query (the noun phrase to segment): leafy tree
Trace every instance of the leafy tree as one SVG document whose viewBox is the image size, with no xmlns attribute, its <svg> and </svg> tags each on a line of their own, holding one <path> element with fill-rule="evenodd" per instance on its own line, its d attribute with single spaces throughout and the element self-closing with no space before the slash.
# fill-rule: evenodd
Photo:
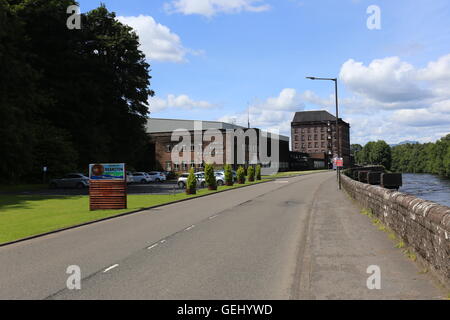
<svg viewBox="0 0 450 320">
<path fill-rule="evenodd" d="M 226 185 L 230 186 L 233 185 L 233 176 L 232 172 L 231 165 L 227 164 L 226 166 L 225 164 L 225 173 L 224 171 L 225 181 Z"/>
<path fill-rule="evenodd" d="M 261 180 L 261 165 L 257 165 L 256 168 L 256 175 L 255 173 L 256 177 L 256 180 L 259 180 L 257 181 Z"/>
<path fill-rule="evenodd" d="M 206 164 L 205 167 L 205 182 L 209 189 L 217 189 L 217 183 L 214 172 L 214 168 L 212 164 Z"/>
<path fill-rule="evenodd" d="M 248 181 L 251 182 L 255 181 L 255 170 L 253 166 L 250 166 L 247 171 L 247 173 Z"/>
<path fill-rule="evenodd" d="M 64 166 L 85 169 L 91 162 L 125 162 L 133 166 L 141 166 L 143 149 L 149 147 L 145 126 L 149 112 L 147 101 L 154 93 L 150 88 L 150 67 L 139 47 L 139 38 L 131 28 L 122 24 L 103 6 L 82 15 L 82 30 L 69 30 L 66 25 L 68 15 L 66 11 L 67 7 L 77 3 L 71 0 L 0 0 L 0 137 L 0 149 L 2 156 L 0 163 L 0 178 L 9 181 L 27 180 L 34 176 L 47 159 L 62 159 L 48 168 L 56 172 L 66 170 Z M 52 138 L 59 147 L 49 148 Z"/>
<path fill-rule="evenodd" d="M 371 151 L 370 157 L 372 164 L 385 166 L 384 167 L 388 170 L 390 170 L 392 161 L 391 148 L 385 141 L 380 140 L 374 143 L 372 148 Z"/>
<path fill-rule="evenodd" d="M 191 194 L 196 194 L 197 181 L 197 177 L 196 179 L 194 168 L 191 168 L 189 174 L 187 181 L 186 192 L 186 193 Z"/>
<path fill-rule="evenodd" d="M 239 184 L 245 184 L 245 171 L 243 167 L 241 166 L 240 165 L 236 173 L 237 175 L 237 179 Z"/>
</svg>

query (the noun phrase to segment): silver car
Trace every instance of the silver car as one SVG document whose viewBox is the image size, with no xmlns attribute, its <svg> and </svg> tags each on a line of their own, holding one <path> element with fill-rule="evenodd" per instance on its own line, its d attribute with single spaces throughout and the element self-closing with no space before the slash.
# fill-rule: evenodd
<svg viewBox="0 0 450 320">
<path fill-rule="evenodd" d="M 73 188 L 82 189 L 88 187 L 89 187 L 89 178 L 86 176 L 82 174 L 78 173 L 72 173 L 64 176 L 63 178 L 59 179 L 54 179 L 50 181 L 50 188 Z"/>
<path fill-rule="evenodd" d="M 194 174 L 197 180 L 197 187 L 204 188 L 206 184 L 204 174 L 204 172 L 199 172 Z M 178 179 L 178 185 L 180 189 L 182 189 L 186 188 L 187 182 L 188 176 L 189 178 L 189 173 L 184 173 L 183 175 L 182 173 Z"/>
</svg>

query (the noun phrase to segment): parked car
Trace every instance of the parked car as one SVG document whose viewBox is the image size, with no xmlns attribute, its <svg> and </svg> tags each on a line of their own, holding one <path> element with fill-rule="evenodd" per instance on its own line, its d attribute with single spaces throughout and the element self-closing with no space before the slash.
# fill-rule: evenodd
<svg viewBox="0 0 450 320">
<path fill-rule="evenodd" d="M 217 174 L 219 174 L 224 178 L 222 178 L 224 182 L 225 180 L 225 171 L 223 170 L 218 171 L 214 172 Z M 237 176 L 236 171 L 232 170 L 233 181 L 237 181 Z M 216 178 L 217 180 L 217 177 Z"/>
<path fill-rule="evenodd" d="M 219 172 L 215 172 L 216 182 L 218 186 L 223 186 L 225 183 L 225 177 L 224 173 Z"/>
<path fill-rule="evenodd" d="M 152 177 L 150 177 L 147 173 L 143 172 L 136 172 L 132 174 L 133 176 L 133 182 L 135 183 L 139 183 L 143 184 L 153 182 Z"/>
<path fill-rule="evenodd" d="M 73 188 L 82 189 L 88 187 L 89 187 L 89 177 L 85 176 L 84 174 L 76 173 L 70 173 L 59 179 L 52 179 L 50 182 L 50 188 Z"/>
<path fill-rule="evenodd" d="M 186 188 L 187 180 L 189 176 L 189 173 L 184 173 L 180 175 L 177 182 L 180 189 L 182 189 Z M 199 173 L 195 173 L 195 174 L 197 181 L 197 186 L 201 188 L 204 188 L 206 185 L 205 179 L 204 172 L 197 172 Z"/>
<path fill-rule="evenodd" d="M 126 180 L 128 185 L 133 183 L 134 181 L 134 177 L 132 173 L 127 171 Z"/>
<path fill-rule="evenodd" d="M 153 171 L 155 172 L 149 172 L 148 174 L 152 179 L 152 181 L 158 182 L 162 182 L 166 181 L 166 175 L 164 173 L 160 172 L 159 172 Z"/>
</svg>

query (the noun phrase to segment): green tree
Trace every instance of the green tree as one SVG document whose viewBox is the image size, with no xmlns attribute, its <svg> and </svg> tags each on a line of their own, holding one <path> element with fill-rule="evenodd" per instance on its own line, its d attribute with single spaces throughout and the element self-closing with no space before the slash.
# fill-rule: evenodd
<svg viewBox="0 0 450 320">
<path fill-rule="evenodd" d="M 383 166 L 388 170 L 392 169 L 391 168 L 392 157 L 391 152 L 391 147 L 384 141 L 380 140 L 380 141 L 375 142 L 372 146 L 370 153 L 370 159 L 372 164 L 377 165 L 381 165 Z"/>
<path fill-rule="evenodd" d="M 247 171 L 247 173 L 248 181 L 251 182 L 255 181 L 255 170 L 253 166 L 250 166 Z"/>
<path fill-rule="evenodd" d="M 239 166 L 239 167 L 236 174 L 237 174 L 237 179 L 239 184 L 245 184 L 245 171 L 243 167 L 241 166 Z"/>
<path fill-rule="evenodd" d="M 226 166 L 225 164 L 225 173 L 224 171 L 225 179 L 225 183 L 229 186 L 233 185 L 233 177 L 231 165 L 227 164 Z"/>
<path fill-rule="evenodd" d="M 214 172 L 214 168 L 212 164 L 206 164 L 205 167 L 205 182 L 209 189 L 217 189 L 217 183 Z"/>
<path fill-rule="evenodd" d="M 186 188 L 186 193 L 189 194 L 196 194 L 197 182 L 197 177 L 196 179 L 194 168 L 191 168 L 189 174 L 187 181 Z"/>
<path fill-rule="evenodd" d="M 256 167 L 256 171 L 255 176 L 256 174 L 256 180 L 259 180 L 257 181 L 261 180 L 261 165 L 257 165 Z"/>
</svg>

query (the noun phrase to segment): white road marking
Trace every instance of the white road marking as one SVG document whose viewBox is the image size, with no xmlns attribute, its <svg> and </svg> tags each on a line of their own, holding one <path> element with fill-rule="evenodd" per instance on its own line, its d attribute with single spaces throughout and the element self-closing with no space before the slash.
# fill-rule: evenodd
<svg viewBox="0 0 450 320">
<path fill-rule="evenodd" d="M 290 181 L 275 181 L 275 183 L 280 184 L 290 183 L 288 182 Z"/>
<path fill-rule="evenodd" d="M 189 231 L 195 227 L 195 225 L 193 225 L 185 229 L 185 231 Z"/>
<path fill-rule="evenodd" d="M 114 265 L 109 267 L 104 270 L 103 273 L 105 273 L 119 266 L 120 265 L 116 264 Z"/>
<path fill-rule="evenodd" d="M 214 219 L 218 217 L 218 215 L 215 215 L 208 218 L 211 220 Z"/>
<path fill-rule="evenodd" d="M 150 250 L 158 246 L 158 244 L 155 244 L 151 246 L 146 249 Z"/>
<path fill-rule="evenodd" d="M 166 242 L 166 240 L 161 240 L 160 243 L 162 244 Z"/>
</svg>

